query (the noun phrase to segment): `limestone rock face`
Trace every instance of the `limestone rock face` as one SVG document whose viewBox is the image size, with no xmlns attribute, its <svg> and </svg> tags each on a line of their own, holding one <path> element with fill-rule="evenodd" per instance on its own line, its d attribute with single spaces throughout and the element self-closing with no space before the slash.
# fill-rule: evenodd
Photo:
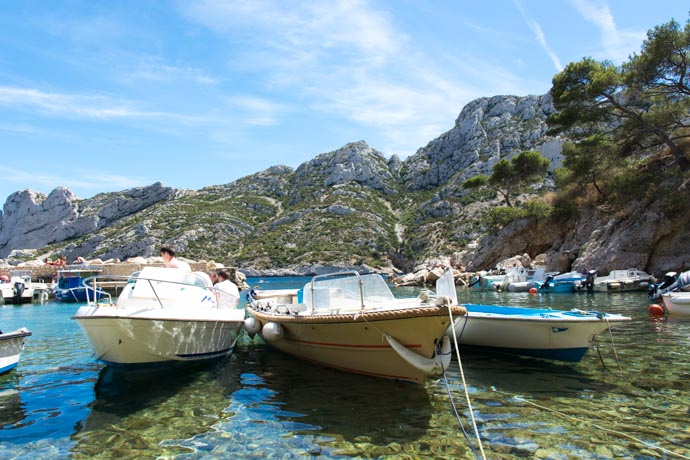
<svg viewBox="0 0 690 460">
<path fill-rule="evenodd" d="M 333 152 L 322 154 L 298 167 L 295 173 L 295 186 L 304 186 L 329 187 L 353 181 L 373 190 L 380 190 L 388 194 L 395 193 L 396 180 L 388 164 L 388 160 L 379 152 L 373 149 L 364 141 L 360 141 L 348 144 Z"/>
<path fill-rule="evenodd" d="M 52 191 L 48 196 L 29 190 L 14 193 L 8 197 L 0 217 L 0 257 L 5 257 L 15 248 L 40 248 L 50 244 L 85 235 L 105 227 L 122 218 L 140 211 L 159 201 L 171 196 L 174 190 L 156 183 L 150 186 L 135 188 L 115 193 L 104 193 L 87 200 L 80 200 L 67 188 L 59 187 Z"/>
<path fill-rule="evenodd" d="M 455 127 L 430 142 L 407 160 L 408 172 L 402 177 L 406 185 L 411 190 L 434 188 L 445 185 L 451 180 L 463 181 L 477 174 L 490 174 L 494 164 L 504 157 L 509 158 L 523 150 L 540 150 L 547 157 L 559 156 L 561 141 L 547 136 L 546 117 L 555 111 L 549 94 L 541 96 L 516 97 L 512 96 L 497 96 L 474 100 L 464 107 L 455 122 Z"/>
</svg>

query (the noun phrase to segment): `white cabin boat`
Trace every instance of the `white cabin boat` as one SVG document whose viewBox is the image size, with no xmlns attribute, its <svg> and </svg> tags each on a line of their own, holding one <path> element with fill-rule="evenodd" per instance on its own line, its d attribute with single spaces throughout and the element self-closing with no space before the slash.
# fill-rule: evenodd
<svg viewBox="0 0 690 460">
<path fill-rule="evenodd" d="M 32 280 L 32 270 L 12 270 L 8 281 L 0 284 L 0 304 L 20 304 L 36 302 L 45 303 L 49 297 L 49 286 L 45 283 Z"/>
<path fill-rule="evenodd" d="M 130 276 L 116 303 L 91 302 L 79 308 L 73 317 L 87 334 L 97 359 L 111 366 L 131 367 L 141 365 L 199 362 L 226 356 L 232 352 L 244 323 L 245 312 L 239 309 L 218 307 L 216 293 L 207 276 L 174 268 L 146 267 Z M 112 281 L 112 277 L 96 276 L 88 279 L 97 290 L 99 280 Z"/>
<path fill-rule="evenodd" d="M 625 270 L 613 270 L 606 276 L 597 276 L 594 280 L 594 290 L 606 292 L 631 291 L 644 291 L 648 290 L 649 286 L 656 281 L 654 277 L 640 270 L 633 268 Z"/>
</svg>

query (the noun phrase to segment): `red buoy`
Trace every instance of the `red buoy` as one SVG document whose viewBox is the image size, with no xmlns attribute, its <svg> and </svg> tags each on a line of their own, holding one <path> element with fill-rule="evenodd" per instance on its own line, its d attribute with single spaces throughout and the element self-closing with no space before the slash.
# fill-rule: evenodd
<svg viewBox="0 0 690 460">
<path fill-rule="evenodd" d="M 661 305 L 655 304 L 653 304 L 649 306 L 649 312 L 651 315 L 658 316 L 663 316 L 665 312 L 664 313 L 664 309 Z"/>
<path fill-rule="evenodd" d="M 529 293 L 532 294 L 537 294 L 537 289 L 534 287 L 533 287 L 529 289 Z"/>
</svg>

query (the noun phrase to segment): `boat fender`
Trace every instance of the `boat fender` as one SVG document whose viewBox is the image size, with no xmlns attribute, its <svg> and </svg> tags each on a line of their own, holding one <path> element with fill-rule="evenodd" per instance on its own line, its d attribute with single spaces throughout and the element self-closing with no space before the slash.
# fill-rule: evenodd
<svg viewBox="0 0 690 460">
<path fill-rule="evenodd" d="M 649 313 L 654 316 L 663 316 L 665 313 L 664 309 L 661 305 L 657 304 L 651 304 L 649 307 Z"/>
<path fill-rule="evenodd" d="M 47 291 L 42 291 L 39 299 L 40 304 L 46 304 L 49 299 L 49 295 Z"/>
<path fill-rule="evenodd" d="M 434 375 L 439 373 L 442 371 L 440 362 L 435 358 L 428 358 L 424 357 L 402 345 L 392 337 L 386 334 L 384 336 L 389 344 L 400 357 L 409 364 L 422 372 L 426 375 Z"/>
<path fill-rule="evenodd" d="M 262 337 L 268 342 L 273 342 L 278 340 L 283 337 L 283 329 L 281 325 L 277 323 L 273 322 L 268 322 L 263 326 L 262 331 Z"/>
<path fill-rule="evenodd" d="M 245 330 L 250 337 L 250 338 L 254 338 L 255 334 L 257 334 L 261 328 L 260 323 L 253 317 L 249 317 L 244 320 L 244 326 Z"/>
</svg>

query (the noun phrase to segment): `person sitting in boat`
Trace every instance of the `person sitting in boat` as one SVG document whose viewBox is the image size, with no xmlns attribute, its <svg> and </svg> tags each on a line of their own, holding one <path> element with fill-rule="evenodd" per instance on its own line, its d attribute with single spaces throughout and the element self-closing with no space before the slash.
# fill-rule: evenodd
<svg viewBox="0 0 690 460">
<path fill-rule="evenodd" d="M 179 268 L 191 272 L 191 267 L 187 263 L 176 258 L 176 252 L 172 248 L 168 247 L 162 247 L 160 250 L 160 254 L 164 262 L 165 267 L 172 268 Z"/>
<path fill-rule="evenodd" d="M 86 259 L 80 256 L 78 256 L 74 262 L 73 263 L 73 264 L 80 265 L 85 265 L 88 263 Z"/>
<path fill-rule="evenodd" d="M 229 274 L 223 269 L 217 271 L 218 282 L 214 286 L 217 290 L 217 300 L 219 308 L 236 308 L 239 301 L 239 289 L 234 283 L 229 280 Z"/>
<path fill-rule="evenodd" d="M 211 280 L 213 285 L 217 284 L 219 282 L 218 277 L 218 270 L 212 270 L 208 272 L 208 275 Z"/>
</svg>

